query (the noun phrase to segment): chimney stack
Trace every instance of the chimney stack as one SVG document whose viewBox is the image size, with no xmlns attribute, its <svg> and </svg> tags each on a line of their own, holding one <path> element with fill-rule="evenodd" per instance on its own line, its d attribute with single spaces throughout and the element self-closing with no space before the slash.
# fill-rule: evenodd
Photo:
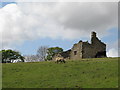
<svg viewBox="0 0 120 90">
<path fill-rule="evenodd" d="M 92 32 L 91 35 L 92 37 L 96 37 L 96 32 Z"/>
<path fill-rule="evenodd" d="M 97 38 L 96 36 L 96 32 L 92 31 L 94 32 L 91 32 L 91 44 L 94 44 Z"/>
</svg>

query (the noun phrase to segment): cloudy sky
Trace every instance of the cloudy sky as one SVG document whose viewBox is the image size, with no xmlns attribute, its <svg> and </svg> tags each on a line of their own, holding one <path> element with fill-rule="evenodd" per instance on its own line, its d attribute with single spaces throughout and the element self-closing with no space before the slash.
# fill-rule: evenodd
<svg viewBox="0 0 120 90">
<path fill-rule="evenodd" d="M 65 50 L 67 50 L 71 48 L 73 44 L 78 42 L 80 40 L 86 41 L 88 40 L 90 42 L 91 31 L 95 31 L 100 39 L 107 44 L 107 55 L 111 57 L 119 56 L 118 55 L 118 3 L 116 2 L 3 2 L 1 3 L 0 12 L 0 33 L 2 37 L 1 38 L 0 43 L 2 46 L 1 50 L 2 49 L 11 49 L 20 51 L 23 55 L 34 54 L 36 54 L 36 52 L 39 46 L 43 46 L 43 45 L 51 47 L 57 46 L 61 47 Z"/>
</svg>

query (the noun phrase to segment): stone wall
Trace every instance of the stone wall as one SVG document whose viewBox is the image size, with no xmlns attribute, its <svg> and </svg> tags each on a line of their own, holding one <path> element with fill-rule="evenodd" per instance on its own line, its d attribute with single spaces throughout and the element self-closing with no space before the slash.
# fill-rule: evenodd
<svg viewBox="0 0 120 90">
<path fill-rule="evenodd" d="M 82 58 L 94 58 L 94 54 L 93 50 L 94 46 L 93 48 L 91 44 L 87 42 L 83 42 L 83 49 L 82 47 L 83 53 L 82 52 L 83 56 Z"/>
<path fill-rule="evenodd" d="M 100 40 L 96 37 L 96 33 L 94 32 L 92 32 L 91 37 L 91 43 L 87 42 L 85 42 L 79 41 L 78 43 L 74 44 L 72 48 L 71 49 L 71 50 L 66 51 L 62 53 L 59 53 L 57 56 L 56 54 L 54 58 L 60 56 L 61 56 L 66 59 L 77 60 L 83 58 L 93 58 L 102 57 L 106 57 L 106 44 L 105 44 Z"/>
<path fill-rule="evenodd" d="M 56 60 L 57 57 L 62 57 L 67 60 L 71 59 L 70 58 L 70 54 L 71 50 L 66 50 L 68 51 L 65 51 L 61 53 L 56 54 L 53 58 L 53 60 Z"/>
<path fill-rule="evenodd" d="M 71 50 L 70 57 L 70 59 L 75 60 L 82 58 L 82 46 L 83 42 L 81 41 L 80 41 L 76 44 L 74 44 Z"/>
<path fill-rule="evenodd" d="M 94 32 L 92 32 L 91 37 L 91 44 L 90 44 L 86 42 L 83 43 L 83 48 L 82 48 L 84 52 L 83 53 L 83 58 L 91 58 L 102 57 L 106 57 L 106 44 L 105 44 L 99 40 L 96 36 L 96 33 Z"/>
<path fill-rule="evenodd" d="M 92 32 L 91 40 L 91 44 L 93 48 L 93 54 L 96 55 L 97 53 L 101 53 L 101 57 L 106 57 L 106 43 L 105 45 L 102 41 L 101 43 L 101 39 L 100 41 L 96 36 L 96 33 L 94 32 Z M 103 51 L 103 56 L 102 54 Z M 95 34 L 95 35 L 94 36 L 94 34 Z M 104 52 L 105 52 L 105 53 L 104 54 Z"/>
</svg>

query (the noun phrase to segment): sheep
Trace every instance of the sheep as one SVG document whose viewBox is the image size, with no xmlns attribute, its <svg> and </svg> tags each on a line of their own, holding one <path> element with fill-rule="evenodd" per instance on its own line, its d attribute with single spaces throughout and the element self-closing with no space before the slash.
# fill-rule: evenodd
<svg viewBox="0 0 120 90">
<path fill-rule="evenodd" d="M 65 61 L 63 57 L 57 57 L 55 61 L 57 62 L 55 63 L 65 63 Z"/>
</svg>

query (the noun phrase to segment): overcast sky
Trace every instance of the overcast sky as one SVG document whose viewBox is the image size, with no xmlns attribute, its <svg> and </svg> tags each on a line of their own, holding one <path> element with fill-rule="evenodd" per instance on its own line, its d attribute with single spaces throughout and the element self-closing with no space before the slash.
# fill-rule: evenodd
<svg viewBox="0 0 120 90">
<path fill-rule="evenodd" d="M 57 46 L 61 47 L 65 50 L 66 50 L 72 47 L 72 45 L 82 39 L 83 41 L 85 40 L 90 42 L 90 37 L 91 31 L 95 31 L 100 39 L 107 44 L 107 55 L 112 57 L 117 56 L 118 52 L 118 3 L 116 2 L 30 2 L 26 3 L 28 2 L 5 3 L 5 1 L 0 9 L 0 32 L 2 35 L 0 42 L 3 46 L 3 49 L 7 49 L 9 48 L 14 49 L 19 51 L 23 54 L 35 54 L 38 47 L 42 45 L 46 45 L 51 47 L 53 46 Z"/>
</svg>

